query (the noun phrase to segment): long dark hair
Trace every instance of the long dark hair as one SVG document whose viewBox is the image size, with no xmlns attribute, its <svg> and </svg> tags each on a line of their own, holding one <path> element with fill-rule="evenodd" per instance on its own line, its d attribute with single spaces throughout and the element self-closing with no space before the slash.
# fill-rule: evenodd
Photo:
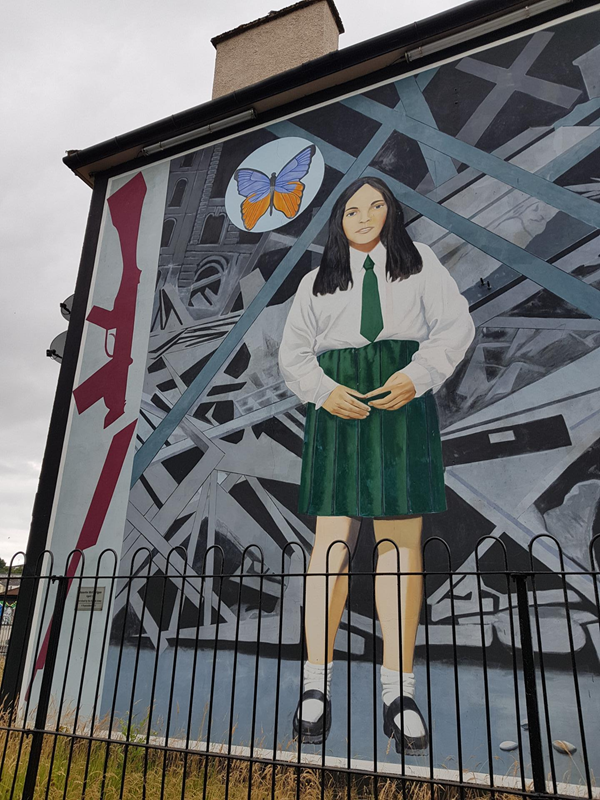
<svg viewBox="0 0 600 800">
<path fill-rule="evenodd" d="M 387 252 L 386 271 L 391 280 L 402 280 L 420 272 L 422 268 L 422 258 L 407 232 L 405 227 L 402 206 L 384 181 L 374 177 L 363 177 L 356 180 L 345 189 L 335 203 L 330 218 L 328 236 L 320 266 L 313 287 L 313 295 L 333 294 L 337 289 L 344 291 L 352 284 L 350 261 L 349 244 L 344 232 L 342 222 L 347 201 L 363 186 L 368 185 L 380 192 L 387 205 L 387 216 L 381 234 L 381 240 Z"/>
</svg>

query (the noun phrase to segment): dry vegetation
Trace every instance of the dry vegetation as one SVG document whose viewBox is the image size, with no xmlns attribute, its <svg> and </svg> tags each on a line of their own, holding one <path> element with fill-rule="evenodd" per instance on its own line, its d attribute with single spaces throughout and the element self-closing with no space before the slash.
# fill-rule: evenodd
<svg viewBox="0 0 600 800">
<path fill-rule="evenodd" d="M 231 760 L 229 767 L 223 758 L 169 753 L 131 746 L 111 744 L 108 755 L 105 743 L 77 741 L 72 749 L 70 739 L 61 738 L 53 752 L 53 742 L 49 738 L 45 743 L 39 770 L 36 798 L 75 800 L 84 797 L 88 800 L 137 800 L 141 798 L 184 798 L 188 800 L 219 800 L 223 799 L 282 800 L 362 800 L 377 797 L 381 800 L 444 800 L 490 798 L 490 792 L 473 789 L 465 790 L 461 796 L 459 789 L 419 783 L 382 778 L 378 780 L 377 795 L 371 778 L 353 776 L 349 785 L 345 774 L 323 773 L 317 769 L 256 764 L 251 768 L 247 761 Z M 15 772 L 20 747 L 19 736 L 13 733 L 7 750 L 0 790 L 1 798 L 21 798 L 28 745 L 22 748 L 19 771 Z M 507 800 L 515 795 L 496 793 L 493 800 Z"/>
<path fill-rule="evenodd" d="M 129 742 L 107 742 L 57 735 L 44 737 L 35 797 L 47 800 L 133 800 L 139 799 L 230 800 L 365 800 L 376 797 L 380 800 L 481 800 L 490 797 L 490 792 L 473 788 L 460 792 L 459 788 L 380 777 L 375 788 L 373 777 L 321 770 L 317 768 L 255 763 L 252 767 L 246 760 L 177 752 L 166 753 L 158 748 L 139 746 L 144 739 L 139 730 L 130 732 Z M 17 800 L 21 798 L 32 737 L 0 731 L 0 800 Z M 495 793 L 493 800 L 508 800 L 515 795 Z M 0 714 L 0 726 L 7 726 L 7 715 Z M 68 730 L 66 724 L 60 728 L 65 734 Z"/>
<path fill-rule="evenodd" d="M 452 785 L 379 777 L 376 785 L 372 776 L 323 770 L 315 767 L 257 763 L 252 766 L 245 760 L 214 755 L 165 751 L 155 747 L 139 746 L 147 739 L 144 733 L 147 720 L 142 720 L 135 730 L 122 727 L 123 741 L 108 743 L 67 735 L 73 730 L 74 716 L 62 714 L 59 734 L 44 736 L 35 794 L 36 800 L 194 800 L 372 800 L 514 800 L 518 795 L 472 787 L 462 790 Z M 0 800 L 21 800 L 32 736 L 0 729 Z M 0 728 L 15 727 L 8 714 L 0 710 Z M 54 725 L 49 721 L 47 729 L 52 730 Z M 0 657 L 0 679 L 3 664 Z M 78 725 L 80 733 L 86 727 Z"/>
</svg>

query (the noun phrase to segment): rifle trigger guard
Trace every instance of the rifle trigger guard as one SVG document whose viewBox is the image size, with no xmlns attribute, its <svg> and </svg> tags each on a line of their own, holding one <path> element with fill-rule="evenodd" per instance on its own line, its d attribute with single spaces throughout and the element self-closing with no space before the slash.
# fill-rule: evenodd
<svg viewBox="0 0 600 800">
<path fill-rule="evenodd" d="M 111 359 L 114 355 L 114 346 L 112 352 L 109 352 L 108 345 L 109 340 L 109 336 L 112 332 L 113 338 L 113 347 L 114 345 L 114 341 L 116 337 L 116 329 L 107 329 L 105 332 L 105 336 L 104 347 L 106 355 Z"/>
</svg>

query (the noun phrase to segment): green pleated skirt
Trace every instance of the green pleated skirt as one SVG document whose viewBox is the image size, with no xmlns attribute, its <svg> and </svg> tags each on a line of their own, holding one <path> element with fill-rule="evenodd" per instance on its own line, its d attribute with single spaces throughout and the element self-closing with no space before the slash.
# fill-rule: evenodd
<svg viewBox="0 0 600 800">
<path fill-rule="evenodd" d="M 432 392 L 428 392 L 398 410 L 389 411 L 372 408 L 368 417 L 361 420 L 345 420 L 311 404 L 307 406 L 299 503 L 299 513 L 320 516 L 390 517 L 440 512 L 446 510 L 443 461 L 436 404 Z M 391 375 L 409 364 L 420 343 L 413 341 L 384 340 L 361 347 L 327 351 L 319 356 L 319 364 L 327 375 L 337 382 L 365 394 L 381 386 Z"/>
</svg>

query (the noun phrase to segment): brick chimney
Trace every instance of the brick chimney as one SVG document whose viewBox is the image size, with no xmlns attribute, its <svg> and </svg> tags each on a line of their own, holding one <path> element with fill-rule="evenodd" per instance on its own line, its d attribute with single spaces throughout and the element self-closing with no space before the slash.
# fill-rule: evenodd
<svg viewBox="0 0 600 800">
<path fill-rule="evenodd" d="M 217 51 L 213 87 L 213 99 L 250 85 L 338 49 L 339 35 L 344 32 L 343 24 L 333 0 L 303 0 L 278 11 L 273 11 L 266 16 L 214 37 L 211 41 Z"/>
</svg>

